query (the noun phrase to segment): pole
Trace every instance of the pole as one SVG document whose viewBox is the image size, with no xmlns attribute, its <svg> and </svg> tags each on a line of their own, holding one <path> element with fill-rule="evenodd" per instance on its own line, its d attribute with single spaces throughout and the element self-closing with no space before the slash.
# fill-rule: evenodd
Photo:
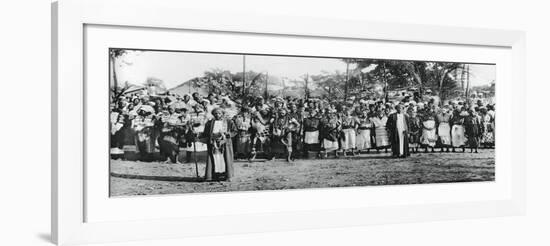
<svg viewBox="0 0 550 246">
<path fill-rule="evenodd" d="M 112 77 L 114 85 L 114 94 L 116 95 L 118 91 L 118 83 L 115 69 L 116 69 L 115 63 L 115 59 L 113 54 L 110 54 L 110 59 L 112 63 L 111 65 L 112 69 Z"/>
<path fill-rule="evenodd" d="M 284 95 L 286 90 L 286 86 L 285 81 L 286 77 L 283 77 L 282 80 L 282 85 L 283 87 L 282 94 L 283 99 L 285 95 Z"/>
<path fill-rule="evenodd" d="M 386 65 L 387 64 L 383 63 L 383 72 L 382 76 L 383 74 L 384 86 L 384 102 L 387 102 L 388 97 L 387 93 L 387 89 L 388 85 L 386 78 Z"/>
<path fill-rule="evenodd" d="M 363 71 L 359 70 L 358 76 L 361 87 L 362 94 L 365 88 L 364 81 L 362 74 L 362 72 Z"/>
<path fill-rule="evenodd" d="M 265 90 L 264 97 L 267 101 L 268 95 L 268 80 L 269 76 L 267 71 L 266 73 L 265 86 Z"/>
<path fill-rule="evenodd" d="M 345 96 L 344 100 L 346 101 L 348 96 L 348 89 L 349 73 L 349 62 L 346 62 L 346 73 L 345 90 Z"/>
<path fill-rule="evenodd" d="M 460 75 L 460 86 L 462 90 L 462 96 L 466 96 L 466 89 L 464 87 L 464 79 L 466 72 L 466 65 L 464 64 L 462 64 L 462 73 Z"/>
<path fill-rule="evenodd" d="M 467 75 L 466 80 L 466 101 L 469 101 L 470 87 L 470 80 L 469 65 L 467 65 L 466 68 L 466 77 Z"/>
<path fill-rule="evenodd" d="M 243 55 L 243 84 L 242 93 L 244 97 L 246 85 L 246 55 Z"/>
<path fill-rule="evenodd" d="M 308 85 L 309 79 L 309 75 L 310 74 L 306 73 L 305 84 L 305 96 L 306 100 L 309 99 L 309 90 Z"/>
</svg>

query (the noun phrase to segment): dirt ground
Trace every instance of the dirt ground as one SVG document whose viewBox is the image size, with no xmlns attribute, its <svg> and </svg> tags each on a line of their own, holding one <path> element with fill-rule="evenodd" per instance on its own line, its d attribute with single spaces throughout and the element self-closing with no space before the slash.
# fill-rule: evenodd
<svg viewBox="0 0 550 246">
<path fill-rule="evenodd" d="M 478 154 L 466 152 L 448 153 L 419 153 L 405 159 L 390 158 L 389 153 L 371 154 L 363 154 L 359 156 L 335 159 L 298 160 L 288 163 L 282 160 L 266 161 L 259 160 L 254 162 L 242 161 L 236 161 L 234 165 L 235 171 L 235 178 L 230 182 L 202 182 L 201 178 L 196 177 L 195 163 L 175 164 L 168 164 L 157 162 L 148 162 L 111 160 L 111 196 L 121 196 L 186 193 L 294 189 L 334 187 L 403 184 L 488 181 L 494 181 L 495 168 L 494 149 L 482 149 Z M 199 162 L 198 167 L 198 174 L 203 178 L 205 165 Z"/>
</svg>

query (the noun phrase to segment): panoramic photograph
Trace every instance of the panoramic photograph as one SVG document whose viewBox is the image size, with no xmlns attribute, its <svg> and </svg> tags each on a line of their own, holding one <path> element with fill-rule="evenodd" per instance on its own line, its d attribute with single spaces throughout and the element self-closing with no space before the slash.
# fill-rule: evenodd
<svg viewBox="0 0 550 246">
<path fill-rule="evenodd" d="M 378 59 L 374 57 L 327 57 L 226 53 L 110 48 L 106 54 L 109 61 L 109 90 L 110 153 L 110 197 L 169 194 L 277 190 L 392 185 L 410 185 L 467 182 L 490 182 L 495 180 L 495 109 L 496 64 L 482 63 Z"/>
</svg>

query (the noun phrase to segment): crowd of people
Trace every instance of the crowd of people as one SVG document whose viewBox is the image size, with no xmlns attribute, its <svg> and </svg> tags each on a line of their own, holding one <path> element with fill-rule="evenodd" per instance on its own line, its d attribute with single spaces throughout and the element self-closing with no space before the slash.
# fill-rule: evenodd
<svg viewBox="0 0 550 246">
<path fill-rule="evenodd" d="M 391 156 L 403 158 L 420 151 L 456 152 L 456 149 L 478 153 L 478 147 L 494 147 L 495 125 L 495 105 L 485 103 L 481 100 L 452 100 L 438 103 L 435 99 L 422 99 L 412 95 L 390 100 L 371 97 L 359 98 L 351 97 L 346 100 L 286 98 L 278 97 L 250 97 L 244 100 L 233 99 L 226 95 L 210 94 L 204 97 L 198 93 L 183 96 L 173 95 L 152 96 L 145 93 L 126 94 L 111 103 L 111 155 L 125 159 L 132 154 L 141 160 L 161 159 L 168 162 L 178 162 L 178 156 L 182 156 L 190 163 L 192 153 L 207 152 L 206 180 L 230 180 L 233 175 L 232 165 L 233 159 L 246 159 L 253 160 L 260 157 L 270 159 L 281 156 L 290 162 L 297 158 L 328 158 L 391 150 Z"/>
</svg>

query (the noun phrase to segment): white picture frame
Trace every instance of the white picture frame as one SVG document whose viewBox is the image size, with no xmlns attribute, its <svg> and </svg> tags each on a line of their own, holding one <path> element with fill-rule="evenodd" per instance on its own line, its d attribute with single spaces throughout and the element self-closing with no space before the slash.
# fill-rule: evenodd
<svg viewBox="0 0 550 246">
<path fill-rule="evenodd" d="M 515 215 L 522 215 L 525 211 L 525 86 L 525 70 L 524 65 L 525 33 L 518 31 L 354 21 L 282 16 L 263 16 L 223 13 L 211 13 L 206 10 L 185 11 L 185 3 L 180 1 L 125 0 L 119 1 L 97 0 L 63 0 L 52 3 L 52 227 L 52 238 L 58 245 L 170 238 L 193 236 L 353 226 L 376 224 Z M 105 213 L 101 220 L 88 219 L 92 199 L 85 193 L 90 190 L 86 155 L 87 151 L 86 139 L 90 133 L 86 128 L 89 123 L 86 117 L 86 97 L 90 97 L 85 81 L 86 27 L 90 25 L 167 30 L 183 30 L 212 31 L 220 34 L 271 35 L 304 38 L 391 42 L 430 45 L 442 44 L 469 47 L 498 47 L 504 49 L 506 68 L 515 68 L 504 72 L 506 84 L 497 93 L 497 99 L 504 101 L 513 95 L 515 102 L 508 107 L 500 107 L 499 119 L 503 126 L 497 125 L 497 145 L 504 150 L 497 154 L 497 166 L 500 161 L 509 163 L 507 178 L 495 180 L 499 187 L 499 197 L 481 193 L 469 200 L 439 202 L 429 201 L 422 203 L 408 198 L 397 205 L 362 205 L 346 207 L 338 206 L 310 209 L 288 209 L 276 212 L 234 213 L 194 216 L 132 218 L 128 216 L 108 221 L 108 207 L 103 207 L 93 213 Z M 340 195 L 342 190 L 297 190 L 290 194 Z M 186 196 L 150 197 L 149 202 L 155 200 L 155 204 L 183 202 Z M 286 199 L 284 193 L 255 192 L 249 196 Z M 212 195 L 208 199 L 231 199 L 232 193 Z M 397 192 L 407 188 L 392 188 L 376 192 Z M 355 190 L 359 193 L 372 194 L 372 190 Z M 429 192 L 432 186 L 422 186 L 423 192 Z M 513 127 L 514 131 L 505 131 Z"/>
</svg>

